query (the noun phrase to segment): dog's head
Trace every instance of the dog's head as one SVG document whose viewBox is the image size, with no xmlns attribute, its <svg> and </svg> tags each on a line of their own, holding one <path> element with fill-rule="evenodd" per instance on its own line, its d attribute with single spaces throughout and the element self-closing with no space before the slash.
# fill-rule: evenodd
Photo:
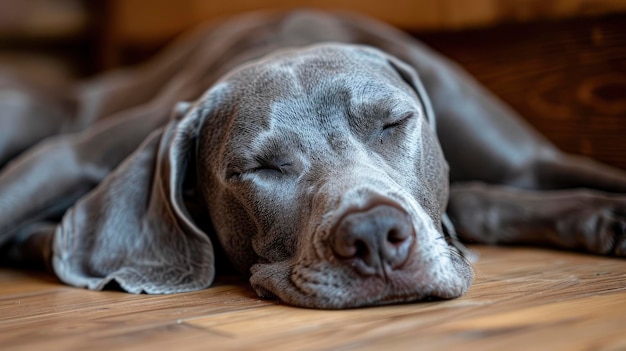
<svg viewBox="0 0 626 351">
<path fill-rule="evenodd" d="M 425 93 L 414 71 L 404 63 L 379 51 L 365 47 L 328 44 L 295 50 L 284 51 L 245 66 L 232 73 L 204 97 L 209 107 L 201 102 L 196 107 L 205 115 L 197 146 L 198 188 L 206 202 L 207 210 L 219 239 L 229 258 L 239 270 L 251 273 L 251 283 L 260 296 L 276 296 L 287 303 L 311 307 L 337 308 L 415 300 L 427 297 L 452 298 L 465 292 L 471 280 L 471 269 L 445 237 L 441 224 L 448 197 L 448 169 L 434 131 L 434 118 Z"/>
<path fill-rule="evenodd" d="M 182 250 L 186 274 L 209 284 L 212 277 L 210 250 L 198 250 L 206 246 L 184 205 L 185 200 L 195 202 L 196 218 L 208 218 L 227 256 L 237 269 L 250 275 L 251 284 L 261 297 L 276 297 L 292 305 L 322 308 L 342 308 L 412 301 L 428 298 L 451 298 L 459 296 L 467 290 L 472 280 L 471 268 L 441 226 L 448 197 L 448 169 L 434 130 L 434 117 L 423 87 L 412 68 L 387 54 L 368 47 L 334 44 L 282 51 L 240 67 L 226 76 L 193 105 L 183 108 L 183 117 L 171 123 L 161 142 L 160 161 L 156 171 L 167 175 L 151 182 L 153 190 L 148 202 L 160 201 L 145 213 L 142 223 L 167 222 L 153 226 L 149 246 L 172 245 L 172 232 L 181 234 L 187 244 L 157 255 L 164 258 Z M 182 291 L 167 286 L 181 283 L 171 277 L 150 292 Z M 114 277 L 125 288 L 132 284 Z M 157 241 L 154 232 L 162 233 Z"/>
</svg>

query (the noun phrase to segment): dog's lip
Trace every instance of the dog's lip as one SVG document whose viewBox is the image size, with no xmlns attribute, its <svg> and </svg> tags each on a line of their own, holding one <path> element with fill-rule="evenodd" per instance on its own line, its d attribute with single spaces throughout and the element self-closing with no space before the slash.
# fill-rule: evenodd
<svg viewBox="0 0 626 351">
<path fill-rule="evenodd" d="M 357 287 L 353 286 L 347 292 L 349 297 L 339 295 L 335 296 L 318 293 L 324 290 L 319 288 L 331 286 L 318 282 L 315 278 L 298 281 L 292 278 L 288 279 L 292 290 L 285 295 L 274 294 L 285 302 L 305 307 L 338 309 L 339 308 L 353 308 L 400 303 L 411 303 L 431 299 L 448 299 L 458 296 L 455 292 L 442 293 L 434 289 L 416 289 L 415 282 L 416 276 L 402 272 L 393 272 L 390 278 L 375 276 L 367 278 L 360 277 L 355 280 L 360 282 Z M 290 274 L 294 274 L 293 266 Z M 312 294 L 311 290 L 317 292 Z"/>
<path fill-rule="evenodd" d="M 342 308 L 353 308 L 377 305 L 418 302 L 430 299 L 443 300 L 457 297 L 463 294 L 471 284 L 471 280 L 458 284 L 458 279 L 465 280 L 462 274 L 453 279 L 456 283 L 450 281 L 451 285 L 445 284 L 439 287 L 424 283 L 430 280 L 430 273 L 419 268 L 415 270 L 409 269 L 393 270 L 387 278 L 377 275 L 364 278 L 342 266 L 337 266 L 328 261 L 311 264 L 311 261 L 288 260 L 274 263 L 256 264 L 250 269 L 253 275 L 260 274 L 253 285 L 256 291 L 265 291 L 261 296 L 278 298 L 286 303 L 302 307 L 335 309 Z M 343 271 L 348 285 L 341 288 L 331 281 L 324 282 L 324 278 L 333 270 Z M 286 276 L 276 281 L 272 278 L 268 279 L 266 269 L 272 270 L 274 275 L 278 267 Z M 343 293 L 337 294 L 337 289 L 344 290 Z"/>
</svg>

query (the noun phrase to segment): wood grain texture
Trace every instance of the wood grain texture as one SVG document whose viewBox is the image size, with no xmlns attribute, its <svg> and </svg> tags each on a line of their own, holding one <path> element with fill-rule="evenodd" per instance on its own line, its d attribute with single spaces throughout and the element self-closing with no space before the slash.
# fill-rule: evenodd
<svg viewBox="0 0 626 351">
<path fill-rule="evenodd" d="M 440 32 L 416 33 L 416 36 L 458 62 L 490 90 L 509 104 L 536 128 L 563 150 L 592 157 L 622 169 L 626 169 L 626 15 L 617 15 L 600 18 L 553 22 L 540 22 L 529 25 L 508 25 L 494 28 L 457 32 Z"/>
<path fill-rule="evenodd" d="M 313 310 L 289 307 L 274 301 L 259 300 L 244 281 L 230 277 L 222 278 L 214 287 L 198 292 L 162 296 L 132 295 L 120 292 L 93 292 L 65 286 L 48 277 L 0 269 L 0 348 L 4 350 L 70 350 L 103 349 L 164 350 L 176 349 L 201 350 L 318 350 L 322 349 L 361 350 L 425 349 L 448 350 L 620 350 L 626 348 L 626 261 L 564 252 L 522 248 L 499 248 L 476 246 L 481 258 L 476 266 L 477 279 L 467 295 L 460 299 L 338 311 Z"/>
<path fill-rule="evenodd" d="M 571 17 L 581 17 L 609 13 L 626 12 L 626 3 L 622 0 L 498 0 L 397 0 L 375 1 L 351 0 L 235 0 L 227 1 L 182 0 L 115 0 L 107 2 L 107 11 L 110 17 L 110 24 L 107 30 L 115 34 L 115 40 L 126 44 L 150 41 L 160 41 L 182 31 L 191 25 L 222 16 L 226 16 L 249 11 L 273 9 L 286 10 L 300 8 L 309 8 L 325 10 L 349 10 L 362 13 L 406 29 L 457 29 L 493 25 L 505 22 L 519 22 L 542 19 L 559 19 Z"/>
</svg>

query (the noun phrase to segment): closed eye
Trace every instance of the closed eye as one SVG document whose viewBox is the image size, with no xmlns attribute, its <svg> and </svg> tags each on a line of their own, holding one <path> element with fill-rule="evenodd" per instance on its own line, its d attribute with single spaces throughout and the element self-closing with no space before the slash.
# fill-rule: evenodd
<svg viewBox="0 0 626 351">
<path fill-rule="evenodd" d="M 414 114 L 415 113 L 411 112 L 407 114 L 406 114 L 402 117 L 396 120 L 386 124 L 382 127 L 383 132 L 388 131 L 394 128 L 399 127 L 403 125 L 409 121 L 414 115 Z"/>
<path fill-rule="evenodd" d="M 241 171 L 232 171 L 228 173 L 228 179 L 233 180 L 241 180 L 244 175 L 256 174 L 277 175 L 283 175 L 287 173 L 287 169 L 292 165 L 288 163 L 278 164 L 272 164 L 268 163 L 245 169 Z"/>
<path fill-rule="evenodd" d="M 245 175 L 256 174 L 264 174 L 268 175 L 272 174 L 277 175 L 282 175 L 286 174 L 286 169 L 291 165 L 287 164 L 276 165 L 270 164 L 263 164 L 265 165 L 260 165 L 256 167 L 246 169 L 240 172 L 235 171 L 229 172 L 228 177 L 229 179 L 234 180 L 241 179 L 241 177 Z"/>
<path fill-rule="evenodd" d="M 257 156 L 255 159 L 256 166 L 250 168 L 245 172 L 276 172 L 281 174 L 285 174 L 287 170 L 291 165 L 291 163 L 286 161 L 279 158 L 272 157 L 268 160 L 267 158 L 261 156 Z"/>
<path fill-rule="evenodd" d="M 284 164 L 264 164 L 257 167 L 252 168 L 247 172 L 254 172 L 269 171 L 280 172 L 282 175 L 287 170 L 285 169 L 291 165 L 287 163 L 282 163 Z"/>
</svg>

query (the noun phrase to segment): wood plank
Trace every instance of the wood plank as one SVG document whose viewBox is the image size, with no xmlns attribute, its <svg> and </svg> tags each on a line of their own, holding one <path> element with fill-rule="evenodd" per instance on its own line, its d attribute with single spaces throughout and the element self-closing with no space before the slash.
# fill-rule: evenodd
<svg viewBox="0 0 626 351">
<path fill-rule="evenodd" d="M 559 147 L 568 152 L 589 156 L 622 169 L 626 169 L 626 51 L 626 15 L 620 15 L 594 19 L 536 23 L 532 25 L 510 25 L 494 28 L 453 32 L 427 32 L 415 33 L 419 38 L 459 63 L 490 90 L 511 106 L 532 125 Z"/>
<path fill-rule="evenodd" d="M 331 349 L 411 349 L 418 343 L 428 349 L 525 350 L 531 348 L 551 350 L 616 349 L 626 347 L 626 261 L 572 253 L 524 248 L 499 248 L 476 246 L 481 258 L 476 266 L 477 280 L 467 295 L 460 299 L 337 311 L 329 311 L 294 308 L 275 301 L 258 299 L 245 281 L 235 277 L 222 277 L 216 286 L 202 291 L 175 295 L 133 295 L 115 291 L 93 292 L 64 286 L 48 277 L 0 269 L 0 343 L 3 349 L 22 350 L 124 349 L 148 349 L 153 350 L 184 349 L 197 350 L 210 348 L 224 350 L 247 349 L 297 350 Z"/>
</svg>

